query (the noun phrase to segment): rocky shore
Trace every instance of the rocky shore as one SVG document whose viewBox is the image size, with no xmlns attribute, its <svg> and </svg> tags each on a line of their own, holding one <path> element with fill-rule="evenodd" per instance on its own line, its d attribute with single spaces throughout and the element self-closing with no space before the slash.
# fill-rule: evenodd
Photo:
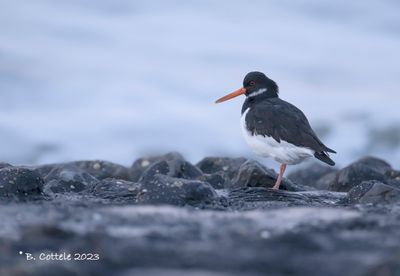
<svg viewBox="0 0 400 276">
<path fill-rule="evenodd" d="M 177 153 L 170 153 L 162 156 L 137 159 L 130 168 L 105 161 L 84 161 L 28 167 L 0 163 L 0 275 L 219 275 L 389 275 L 400 275 L 400 173 L 383 160 L 371 157 L 366 157 L 338 170 L 315 164 L 292 173 L 285 178 L 280 191 L 271 190 L 277 176 L 274 171 L 255 161 L 242 158 L 207 157 L 194 166 Z"/>
</svg>

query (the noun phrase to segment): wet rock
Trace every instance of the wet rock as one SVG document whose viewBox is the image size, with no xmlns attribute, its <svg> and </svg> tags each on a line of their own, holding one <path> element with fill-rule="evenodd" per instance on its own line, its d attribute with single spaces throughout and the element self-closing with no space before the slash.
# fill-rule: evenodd
<svg viewBox="0 0 400 276">
<path fill-rule="evenodd" d="M 110 200 L 114 203 L 125 203 L 130 204 L 135 203 L 136 197 L 141 189 L 141 184 L 118 179 L 105 179 L 98 183 L 94 186 L 91 193 L 96 197 L 104 199 Z"/>
<path fill-rule="evenodd" d="M 42 176 L 42 177 L 46 177 L 51 171 L 57 168 L 71 168 L 75 167 L 84 171 L 96 178 L 100 180 L 108 178 L 113 178 L 125 180 L 130 180 L 129 169 L 121 165 L 106 161 L 100 160 L 95 160 L 93 161 L 78 161 L 65 163 L 53 164 L 48 164 L 39 166 L 35 168 Z"/>
<path fill-rule="evenodd" d="M 287 178 L 294 182 L 302 185 L 311 186 L 317 188 L 321 188 L 317 184 L 320 179 L 329 174 L 333 173 L 337 171 L 337 169 L 317 163 L 313 163 L 305 168 L 295 171 L 289 174 L 288 174 Z"/>
<path fill-rule="evenodd" d="M 245 211 L 245 210 L 264 209 L 279 208 L 295 206 L 338 206 L 346 199 L 347 194 L 343 193 L 324 191 L 313 191 L 293 192 L 282 190 L 277 191 L 262 187 L 248 187 L 229 191 L 228 198 L 230 209 Z"/>
<path fill-rule="evenodd" d="M 180 154 L 174 153 L 169 153 L 153 163 L 144 171 L 139 181 L 140 182 L 144 182 L 148 181 L 158 174 L 169 176 L 174 178 L 178 178 L 194 180 L 196 179 L 200 180 L 204 180 L 204 176 L 201 170 L 191 164 L 183 158 Z"/>
<path fill-rule="evenodd" d="M 79 168 L 74 165 L 65 165 L 67 166 L 58 167 L 58 166 L 54 168 L 48 173 L 44 179 L 46 184 L 45 183 L 44 192 L 49 195 L 56 193 L 75 192 L 79 192 L 83 191 L 99 182 L 100 181 L 85 171 Z"/>
<path fill-rule="evenodd" d="M 349 203 L 358 203 L 367 204 L 365 203 L 382 204 L 400 202 L 400 189 L 398 189 L 375 180 L 365 181 L 351 189 L 348 194 L 347 201 Z"/>
<path fill-rule="evenodd" d="M 113 178 L 98 179 L 110 174 L 121 176 L 117 173 L 98 170 L 90 171 L 94 161 L 81 166 L 76 162 L 31 168 L 6 167 L 0 170 L 4 182 L 4 170 L 28 170 L 40 179 L 40 172 L 47 177 L 44 187 L 48 196 L 33 200 L 9 200 L 0 196 L 0 216 L 2 220 L 0 231 L 0 275 L 52 275 L 56 274 L 99 275 L 122 275 L 154 273 L 154 275 L 233 275 L 237 274 L 254 275 L 379 275 L 388 272 L 397 275 L 398 248 L 400 248 L 400 193 L 396 185 L 400 174 L 382 161 L 364 160 L 364 166 L 384 177 L 384 181 L 362 181 L 348 192 L 339 192 L 315 190 L 302 184 L 317 180 L 314 187 L 327 187 L 336 180 L 340 172 L 329 173 L 321 177 L 316 174 L 298 176 L 300 185 L 285 178 L 283 187 L 294 189 L 274 191 L 270 188 L 275 182 L 277 174 L 254 161 L 246 161 L 240 164 L 235 171 L 225 170 L 220 168 L 201 171 L 176 154 L 169 154 L 144 163 L 140 171 L 141 182 L 134 182 Z M 41 252 L 92 253 L 99 254 L 100 261 L 26 261 L 19 251 L 29 252 L 38 257 Z M 74 192 L 67 186 L 73 183 L 81 184 L 80 192 Z"/>
<path fill-rule="evenodd" d="M 151 179 L 144 182 L 142 184 L 141 190 L 137 198 L 137 202 L 144 204 L 167 204 L 180 206 L 189 205 L 195 205 L 211 203 L 216 197 L 216 193 L 210 184 L 197 180 L 188 180 L 180 178 L 176 178 L 160 174 L 156 174 Z"/>
<path fill-rule="evenodd" d="M 60 164 L 48 164 L 32 167 L 30 168 L 33 170 L 37 172 L 43 178 L 45 178 L 53 169 L 64 166 L 66 164 L 64 163 Z"/>
<path fill-rule="evenodd" d="M 77 275 L 117 275 L 133 269 L 157 269 L 160 276 L 172 270 L 174 275 L 191 275 L 198 270 L 202 272 L 193 275 L 215 275 L 235 273 L 240 271 L 242 275 L 320 275 L 361 275 L 372 264 L 364 260 L 374 260 L 374 264 L 378 263 L 399 245 L 397 229 L 394 222 L 385 225 L 376 223 L 382 217 L 366 219 L 366 212 L 334 208 L 306 207 L 297 207 L 239 212 L 196 211 L 191 208 L 178 208 L 171 206 L 118 206 L 78 210 L 56 206 L 52 208 L 27 205 L 25 210 L 33 210 L 41 215 L 31 219 L 30 224 L 23 227 L 12 223 L 11 228 L 16 235 L 16 239 L 4 239 L 4 231 L 0 232 L 2 251 L 0 258 L 0 269 L 6 269 L 8 275 L 17 270 L 34 271 L 34 275 L 44 275 L 45 267 L 51 272 L 60 272 L 67 263 Z M 64 261 L 45 261 L 27 262 L 15 252 L 29 249 L 36 257 L 41 252 L 92 252 L 100 255 L 101 260 L 95 263 L 86 261 L 68 263 Z M 8 206 L 1 206 L 0 213 L 7 221 L 15 221 L 14 217 L 18 215 L 18 211 Z M 42 217 L 47 217 L 47 223 L 41 224 Z M 390 244 L 386 249 L 382 239 Z M 393 234 L 393 241 L 385 238 Z M 395 218 L 399 213 L 394 213 L 390 218 Z M 284 258 L 286 265 L 281 265 Z M 41 267 L 35 271 L 33 267 Z"/>
<path fill-rule="evenodd" d="M 317 180 L 314 187 L 318 190 L 330 190 L 330 186 L 336 181 L 337 181 L 337 172 L 331 172 L 321 177 L 321 178 Z"/>
<path fill-rule="evenodd" d="M 257 209 L 275 208 L 279 208 L 293 206 L 305 206 L 310 205 L 311 201 L 305 196 L 295 193 L 289 193 L 283 190 L 275 191 L 271 189 L 267 189 L 263 187 L 244 187 L 246 188 L 241 188 L 230 191 L 229 196 L 229 206 L 235 210 L 239 210 L 243 211 Z"/>
<path fill-rule="evenodd" d="M 208 174 L 213 174 L 217 173 L 221 175 L 228 180 L 233 180 L 236 175 L 240 167 L 243 163 L 247 161 L 247 159 L 243 158 L 211 157 L 206 157 L 198 163 L 196 165 L 203 173 Z"/>
<path fill-rule="evenodd" d="M 19 198 L 24 197 L 26 198 L 31 195 L 40 195 L 44 184 L 44 182 L 39 173 L 33 170 L 27 168 L 19 167 L 12 167 L 6 166 L 0 170 L 0 196 L 4 197 L 17 197 Z"/>
<path fill-rule="evenodd" d="M 127 167 L 121 165 L 106 161 L 100 160 L 94 161 L 83 161 L 73 162 L 72 164 L 83 170 L 98 179 L 101 180 L 108 178 L 112 178 L 124 180 L 130 180 L 129 171 Z"/>
<path fill-rule="evenodd" d="M 277 174 L 271 169 L 266 168 L 258 162 L 253 160 L 249 160 L 241 165 L 231 187 L 229 188 L 233 189 L 245 187 L 263 187 L 272 188 L 276 182 L 277 178 Z M 304 186 L 295 184 L 288 179 L 284 178 L 281 184 L 281 189 L 291 191 L 298 191 L 310 189 Z"/>
<path fill-rule="evenodd" d="M 226 186 L 227 181 L 221 174 L 215 173 L 213 174 L 205 174 L 204 176 L 205 182 L 209 183 L 214 189 L 224 189 L 227 185 Z"/>
<path fill-rule="evenodd" d="M 158 161 L 163 157 L 161 156 L 158 156 L 154 157 L 145 157 L 137 159 L 132 165 L 129 169 L 130 180 L 134 182 L 138 182 L 141 177 L 143 173 L 149 166 Z"/>
<path fill-rule="evenodd" d="M 359 184 L 364 181 L 371 180 L 377 180 L 383 182 L 387 179 L 386 175 L 392 171 L 392 169 L 390 165 L 384 161 L 376 158 L 370 157 L 366 157 L 346 167 L 338 172 L 335 179 L 329 186 L 329 190 L 343 192 L 347 192 Z"/>
</svg>

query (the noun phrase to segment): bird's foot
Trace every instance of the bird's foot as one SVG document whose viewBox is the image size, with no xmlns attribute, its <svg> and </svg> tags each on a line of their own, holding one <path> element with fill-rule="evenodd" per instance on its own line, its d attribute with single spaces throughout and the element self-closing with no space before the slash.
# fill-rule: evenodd
<svg viewBox="0 0 400 276">
<path fill-rule="evenodd" d="M 281 183 L 282 181 L 283 175 L 286 169 L 287 164 L 281 164 L 280 168 L 280 172 L 279 172 L 277 180 L 274 186 L 273 185 L 273 190 L 278 191 Z"/>
</svg>

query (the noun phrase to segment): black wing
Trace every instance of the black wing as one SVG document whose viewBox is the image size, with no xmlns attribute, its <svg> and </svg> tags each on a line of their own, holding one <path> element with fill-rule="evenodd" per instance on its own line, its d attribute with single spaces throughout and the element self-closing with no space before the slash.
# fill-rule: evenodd
<svg viewBox="0 0 400 276">
<path fill-rule="evenodd" d="M 316 135 L 303 112 L 293 105 L 278 98 L 272 98 L 258 103 L 251 107 L 245 118 L 247 127 L 252 134 L 273 137 L 278 143 L 282 140 L 300 147 L 304 147 L 309 148 L 320 154 L 324 154 L 326 152 L 336 153 L 335 151 L 325 146 Z"/>
</svg>

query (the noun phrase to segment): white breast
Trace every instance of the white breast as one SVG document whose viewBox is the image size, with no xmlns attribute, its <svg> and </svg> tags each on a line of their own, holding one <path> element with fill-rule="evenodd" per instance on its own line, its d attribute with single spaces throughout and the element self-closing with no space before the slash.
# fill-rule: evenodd
<svg viewBox="0 0 400 276">
<path fill-rule="evenodd" d="M 289 143 L 283 140 L 282 139 L 280 143 L 271 137 L 258 135 L 253 135 L 247 130 L 245 118 L 250 109 L 249 107 L 243 114 L 241 118 L 241 126 L 244 137 L 247 143 L 257 155 L 264 157 L 271 158 L 275 160 L 280 163 L 292 165 L 297 164 L 308 158 L 313 156 L 315 152 L 309 148 L 299 147 Z"/>
</svg>

